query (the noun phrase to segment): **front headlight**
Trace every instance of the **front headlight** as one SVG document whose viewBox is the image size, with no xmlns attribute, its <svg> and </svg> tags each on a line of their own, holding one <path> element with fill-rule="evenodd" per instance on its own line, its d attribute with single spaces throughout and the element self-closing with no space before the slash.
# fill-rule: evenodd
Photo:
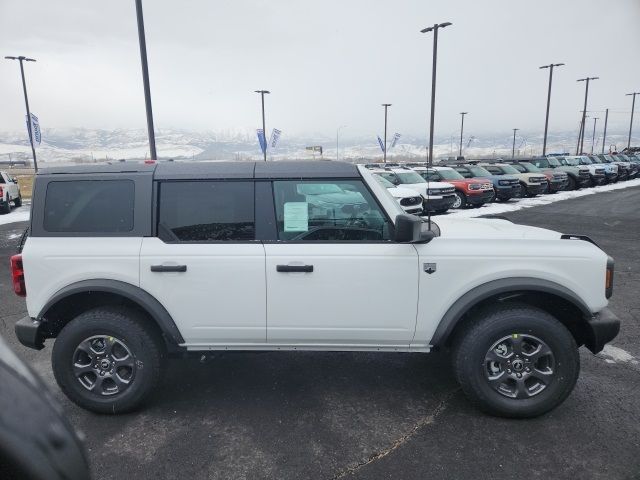
<svg viewBox="0 0 640 480">
<path fill-rule="evenodd" d="M 499 180 L 498 184 L 502 186 L 506 186 L 510 185 L 510 182 L 508 180 Z"/>
<path fill-rule="evenodd" d="M 476 183 L 472 183 L 474 184 L 470 184 L 468 188 L 470 189 L 468 190 L 480 190 L 482 188 L 482 184 Z"/>
</svg>

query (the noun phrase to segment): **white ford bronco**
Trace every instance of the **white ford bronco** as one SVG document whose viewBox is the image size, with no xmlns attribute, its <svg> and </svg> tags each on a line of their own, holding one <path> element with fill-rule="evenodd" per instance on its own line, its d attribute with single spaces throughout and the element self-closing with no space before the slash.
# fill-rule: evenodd
<svg viewBox="0 0 640 480">
<path fill-rule="evenodd" d="M 606 306 L 612 293 L 613 261 L 590 238 L 514 224 L 506 220 L 439 218 L 431 223 L 407 213 L 365 167 L 329 161 L 305 162 L 239 162 L 131 164 L 60 167 L 40 171 L 35 179 L 30 230 L 18 254 L 11 258 L 14 292 L 26 297 L 28 316 L 16 323 L 16 335 L 24 345 L 41 350 L 46 339 L 55 339 L 52 351 L 52 368 L 61 390 L 78 405 L 97 412 L 114 413 L 132 410 L 148 398 L 160 379 L 166 357 L 218 350 L 295 350 L 405 352 L 451 351 L 454 372 L 466 395 L 483 410 L 498 415 L 529 418 L 551 410 L 568 396 L 578 379 L 580 345 L 596 353 L 619 332 L 619 320 Z M 378 285 L 385 285 L 385 296 L 372 293 Z"/>
<path fill-rule="evenodd" d="M 6 172 L 2 171 L 0 173 L 0 213 L 11 213 L 11 203 L 13 202 L 16 207 L 20 207 L 22 203 L 21 193 L 17 181 Z"/>
</svg>

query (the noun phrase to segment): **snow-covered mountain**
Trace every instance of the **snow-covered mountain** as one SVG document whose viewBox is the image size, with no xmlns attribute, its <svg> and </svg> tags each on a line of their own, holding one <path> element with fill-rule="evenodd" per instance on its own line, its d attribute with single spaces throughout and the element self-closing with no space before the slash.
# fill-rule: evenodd
<svg viewBox="0 0 640 480">
<path fill-rule="evenodd" d="M 37 150 L 39 163 L 84 163 L 120 159 L 143 159 L 149 156 L 147 135 L 145 130 L 103 130 L 72 128 L 68 129 L 44 129 L 42 133 L 42 143 Z M 160 129 L 155 133 L 159 159 L 223 160 L 253 160 L 262 158 L 254 129 L 231 129 L 219 132 Z M 306 149 L 310 146 L 323 146 L 323 158 L 336 158 L 335 138 L 319 135 L 291 138 L 284 133 L 276 149 L 269 150 L 269 157 L 275 160 L 320 158 L 320 154 Z M 463 154 L 468 157 L 511 156 L 513 136 L 502 134 L 464 137 Z M 370 137 L 348 138 L 341 140 L 339 155 L 341 159 L 355 161 L 372 161 L 383 156 L 374 134 Z M 22 133 L 0 132 L 0 160 L 31 160 L 31 153 L 26 135 Z M 405 135 L 401 138 L 397 145 L 389 150 L 388 159 L 419 160 L 426 157 L 426 138 Z M 548 152 L 574 152 L 576 145 L 576 134 L 572 132 L 551 133 L 548 138 Z M 540 154 L 542 149 L 542 132 L 516 137 L 516 155 L 531 155 Z M 436 137 L 433 154 L 437 158 L 457 155 L 459 150 L 459 137 Z M 626 134 L 611 134 L 607 138 L 606 151 L 611 144 L 622 148 L 626 143 Z M 590 139 L 585 139 L 585 150 L 589 151 L 591 147 Z M 640 138 L 635 138 L 634 144 L 640 144 Z M 596 152 L 602 148 L 598 141 Z"/>
</svg>

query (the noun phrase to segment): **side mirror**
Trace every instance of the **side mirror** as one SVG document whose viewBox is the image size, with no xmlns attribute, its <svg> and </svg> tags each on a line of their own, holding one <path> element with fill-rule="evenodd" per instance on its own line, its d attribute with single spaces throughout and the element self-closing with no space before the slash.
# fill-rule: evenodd
<svg viewBox="0 0 640 480">
<path fill-rule="evenodd" d="M 437 236 L 434 231 L 429 230 L 426 223 L 420 218 L 416 216 L 407 214 L 401 214 L 396 216 L 394 241 L 402 243 L 427 243 Z"/>
</svg>

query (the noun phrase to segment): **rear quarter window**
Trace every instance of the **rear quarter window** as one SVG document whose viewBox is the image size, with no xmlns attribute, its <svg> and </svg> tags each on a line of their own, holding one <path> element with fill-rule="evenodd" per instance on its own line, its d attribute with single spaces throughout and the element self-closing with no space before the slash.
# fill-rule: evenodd
<svg viewBox="0 0 640 480">
<path fill-rule="evenodd" d="M 100 233 L 108 233 L 129 232 L 133 230 L 134 223 L 135 183 L 130 180 L 76 180 L 72 181 L 52 181 L 47 185 L 45 202 L 43 227 L 46 232 Z"/>
</svg>

